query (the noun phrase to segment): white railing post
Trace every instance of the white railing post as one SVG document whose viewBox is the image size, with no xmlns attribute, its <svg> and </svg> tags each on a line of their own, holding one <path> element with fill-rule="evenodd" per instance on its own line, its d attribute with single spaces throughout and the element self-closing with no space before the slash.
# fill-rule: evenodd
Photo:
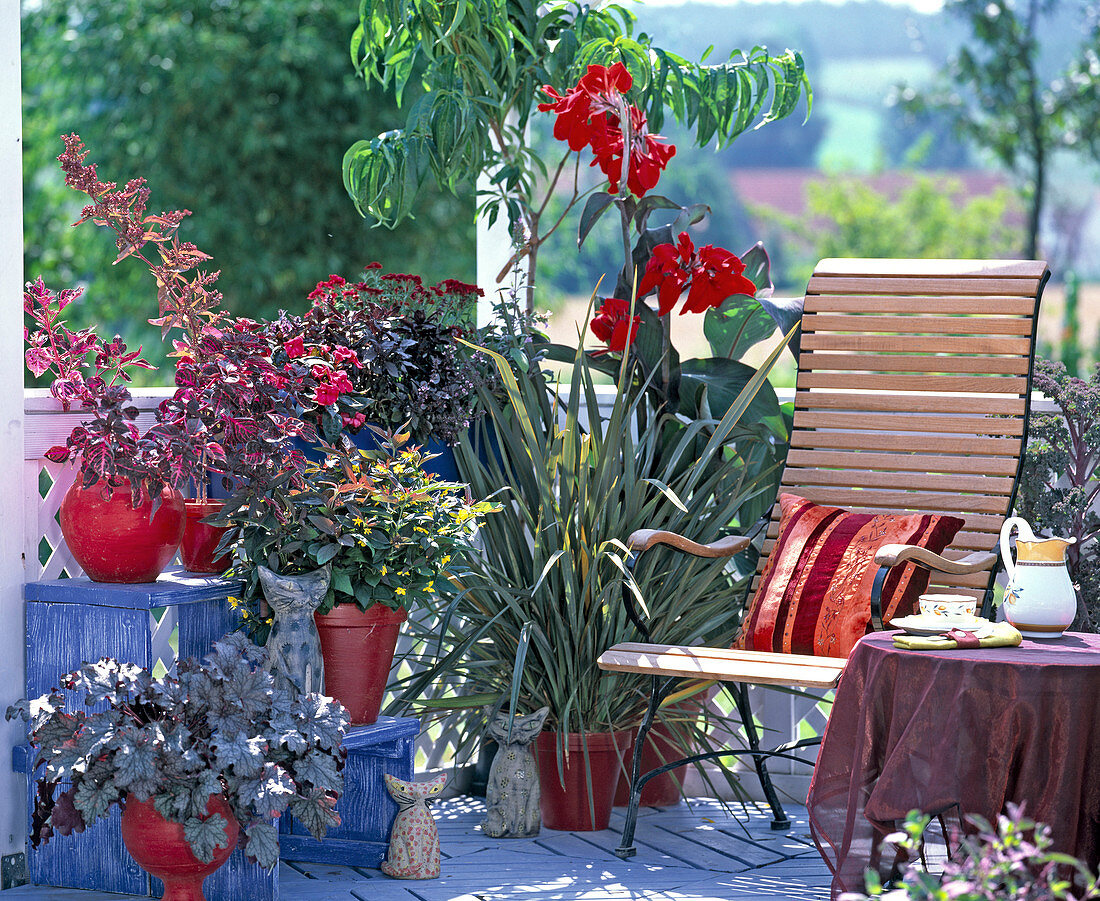
<svg viewBox="0 0 1100 901">
<path fill-rule="evenodd" d="M 0 459 L 7 462 L 5 479 L 0 480 L 0 639 L 0 712 L 21 695 L 24 682 L 23 542 L 23 424 L 22 305 L 19 298 L 23 282 L 20 41 L 20 5 L 16 2 L 0 3 Z M 0 854 L 23 851 L 26 837 L 25 779 L 2 762 L 10 760 L 10 749 L 23 741 L 22 723 L 0 723 Z"/>
</svg>

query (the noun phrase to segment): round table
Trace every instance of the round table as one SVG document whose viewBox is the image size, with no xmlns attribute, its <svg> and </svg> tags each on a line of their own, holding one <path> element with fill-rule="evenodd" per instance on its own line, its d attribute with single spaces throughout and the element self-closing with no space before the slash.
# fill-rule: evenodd
<svg viewBox="0 0 1100 901">
<path fill-rule="evenodd" d="M 1078 856 L 1095 871 L 1100 853 L 1100 635 L 1068 633 L 1057 639 L 1024 641 L 1018 648 L 918 651 L 895 649 L 891 633 L 879 633 L 862 638 L 850 655 L 838 685 L 807 800 L 811 830 L 822 856 L 834 872 L 833 891 L 862 890 L 864 871 L 871 865 L 888 869 L 894 858 L 881 862 L 878 848 L 910 810 L 936 813 L 957 804 L 962 816 L 979 815 L 994 823 L 1008 802 L 1024 803 L 1027 817 L 1052 827 L 1053 849 Z"/>
</svg>

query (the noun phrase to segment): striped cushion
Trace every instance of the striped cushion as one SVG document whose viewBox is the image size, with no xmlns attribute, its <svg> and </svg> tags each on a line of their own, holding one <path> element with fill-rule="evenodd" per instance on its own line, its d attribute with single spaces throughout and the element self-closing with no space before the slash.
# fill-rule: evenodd
<svg viewBox="0 0 1100 901">
<path fill-rule="evenodd" d="M 838 508 L 820 506 L 793 494 L 780 494 L 781 517 L 778 537 L 733 647 L 740 649 L 846 657 L 860 637 L 869 631 L 871 590 L 878 567 L 874 562 L 874 554 L 883 544 L 914 544 L 941 554 L 965 522 L 957 517 L 926 514 L 893 515 L 849 512 Z M 918 598 L 928 585 L 928 571 L 909 563 L 892 568 L 883 585 L 882 604 L 884 620 L 916 611 Z"/>
</svg>

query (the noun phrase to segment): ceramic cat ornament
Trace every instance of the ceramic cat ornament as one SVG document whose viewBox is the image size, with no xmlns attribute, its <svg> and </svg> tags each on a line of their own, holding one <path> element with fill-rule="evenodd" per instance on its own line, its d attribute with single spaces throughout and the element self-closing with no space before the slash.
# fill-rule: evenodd
<svg viewBox="0 0 1100 901">
<path fill-rule="evenodd" d="M 320 641 L 313 614 L 326 595 L 331 575 L 331 565 L 326 565 L 320 569 L 303 575 L 283 576 L 263 566 L 257 567 L 264 596 L 274 613 L 274 622 L 265 645 L 268 657 L 264 667 L 274 678 L 276 687 L 294 692 L 323 692 L 324 669 Z"/>
<path fill-rule="evenodd" d="M 537 835 L 541 826 L 539 781 L 537 767 L 530 747 L 542 729 L 550 708 L 544 707 L 528 716 L 515 716 L 509 736 L 509 713 L 498 712 L 488 726 L 489 735 L 498 743 L 499 748 L 490 768 L 486 793 L 487 815 L 481 826 L 483 834 L 496 838 L 519 838 Z"/>
<path fill-rule="evenodd" d="M 448 778 L 445 773 L 427 782 L 414 782 L 402 780 L 389 774 L 383 774 L 387 790 L 399 807 L 391 831 L 387 856 L 380 866 L 381 871 L 390 877 L 404 879 L 432 879 L 440 876 L 440 850 L 438 830 L 427 804 L 428 800 L 440 795 Z"/>
</svg>

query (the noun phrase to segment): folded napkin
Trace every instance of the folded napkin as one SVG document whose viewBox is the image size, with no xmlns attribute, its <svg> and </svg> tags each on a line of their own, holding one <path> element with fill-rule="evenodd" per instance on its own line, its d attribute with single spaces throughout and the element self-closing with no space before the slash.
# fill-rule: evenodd
<svg viewBox="0 0 1100 901">
<path fill-rule="evenodd" d="M 981 648 L 1012 647 L 1020 645 L 1022 641 L 1022 634 L 1008 622 L 999 622 L 992 625 L 981 633 L 983 637 L 979 638 L 974 634 L 957 629 L 948 630 L 941 635 L 927 637 L 899 633 L 893 636 L 894 647 L 911 650 L 936 650 L 960 648 Z"/>
</svg>

